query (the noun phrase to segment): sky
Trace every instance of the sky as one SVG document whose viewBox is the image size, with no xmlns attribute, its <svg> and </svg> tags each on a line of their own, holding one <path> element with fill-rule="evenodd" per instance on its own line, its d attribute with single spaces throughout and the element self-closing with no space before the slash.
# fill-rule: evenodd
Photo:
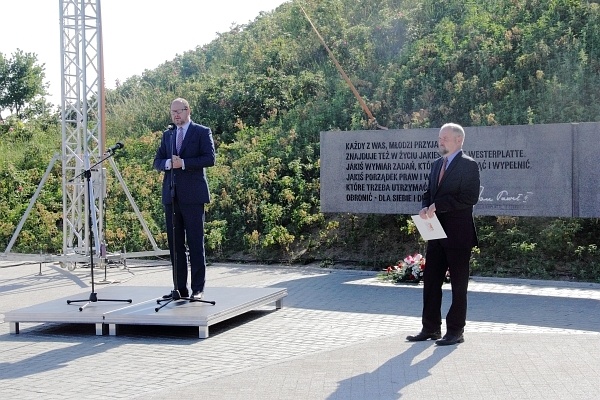
<svg viewBox="0 0 600 400">
<path fill-rule="evenodd" d="M 208 43 L 216 38 L 217 34 L 229 31 L 231 26 L 237 24 L 242 25 L 253 21 L 263 11 L 269 13 L 287 0 L 219 0 L 215 1 L 197 0 L 95 0 L 100 2 L 103 38 L 105 84 L 107 88 L 114 88 L 116 79 L 123 82 L 129 77 L 142 74 L 146 69 L 151 70 L 185 52 Z M 60 0 L 21 0 L 17 1 L 2 1 L 0 8 L 0 52 L 9 59 L 17 49 L 37 55 L 38 64 L 45 64 L 45 81 L 50 83 L 48 100 L 56 106 L 60 106 L 61 70 L 60 47 Z"/>
</svg>

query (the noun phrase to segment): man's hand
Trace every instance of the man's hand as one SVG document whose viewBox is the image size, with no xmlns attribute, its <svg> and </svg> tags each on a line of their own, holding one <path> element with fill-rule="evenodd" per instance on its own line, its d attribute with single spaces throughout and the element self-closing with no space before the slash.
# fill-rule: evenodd
<svg viewBox="0 0 600 400">
<path fill-rule="evenodd" d="M 427 214 L 428 218 L 432 218 L 434 215 L 436 211 L 436 208 L 435 203 L 433 203 L 428 207 L 427 212 Z"/>
<path fill-rule="evenodd" d="M 420 210 L 419 214 L 422 219 L 426 219 L 431 218 L 434 216 L 436 210 L 435 203 L 433 203 L 428 207 L 424 207 L 424 208 Z"/>
<path fill-rule="evenodd" d="M 173 155 L 171 160 L 171 164 L 173 169 L 178 169 L 182 168 L 183 164 L 182 160 L 179 156 Z"/>
</svg>

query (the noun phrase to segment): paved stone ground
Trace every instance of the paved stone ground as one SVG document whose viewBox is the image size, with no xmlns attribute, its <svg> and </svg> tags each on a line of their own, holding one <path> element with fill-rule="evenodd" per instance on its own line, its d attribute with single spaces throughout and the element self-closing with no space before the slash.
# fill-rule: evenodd
<svg viewBox="0 0 600 400">
<path fill-rule="evenodd" d="M 287 287 L 288 294 L 280 311 L 268 306 L 210 327 L 210 338 L 197 340 L 197 327 L 119 326 L 119 336 L 97 336 L 92 324 L 45 324 L 21 323 L 21 334 L 11 335 L 3 317 L 5 312 L 71 295 L 88 297 L 91 290 L 89 268 L 65 269 L 53 264 L 20 264 L 4 261 L 0 263 L 0 395 L 2 399 L 163 399 L 171 397 L 209 399 L 509 399 L 596 399 L 600 397 L 600 284 L 502 279 L 474 278 L 470 284 L 468 321 L 463 345 L 437 348 L 432 342 L 406 343 L 405 336 L 419 331 L 422 287 L 379 283 L 374 273 L 306 267 L 218 264 L 208 267 L 208 286 L 255 287 Z M 171 271 L 169 266 L 130 261 L 127 268 L 113 266 L 106 271 L 106 280 L 126 286 L 165 286 L 165 294 L 171 290 Z M 94 269 L 96 282 L 105 281 L 104 269 Z M 450 286 L 445 287 L 444 307 L 450 306 Z M 95 284 L 99 297 L 106 284 Z"/>
</svg>

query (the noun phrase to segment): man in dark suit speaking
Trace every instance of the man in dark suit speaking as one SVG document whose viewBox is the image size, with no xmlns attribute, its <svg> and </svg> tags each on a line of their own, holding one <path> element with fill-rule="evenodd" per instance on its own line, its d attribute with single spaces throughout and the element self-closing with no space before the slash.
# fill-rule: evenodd
<svg viewBox="0 0 600 400">
<path fill-rule="evenodd" d="M 436 214 L 448 238 L 428 241 L 426 253 L 426 265 L 423 278 L 424 284 L 423 294 L 422 331 L 416 335 L 407 337 L 407 341 L 437 340 L 436 345 L 453 345 L 464 341 L 463 333 L 466 322 L 467 304 L 467 291 L 469 276 L 469 263 L 473 246 L 479 245 L 473 218 L 473 206 L 478 202 L 480 185 L 480 176 L 477 163 L 462 151 L 465 135 L 464 129 L 459 125 L 450 123 L 442 126 L 439 132 L 438 144 L 441 157 L 434 162 L 430 171 L 428 188 L 423 195 L 422 208 L 418 215 L 425 220 Z M 452 304 L 446 316 L 446 335 L 441 339 L 441 323 L 442 287 L 447 269 L 450 273 L 452 292 Z"/>
<path fill-rule="evenodd" d="M 155 156 L 153 165 L 156 170 L 164 172 L 162 188 L 162 202 L 164 207 L 169 247 L 173 270 L 174 290 L 178 290 L 181 297 L 189 297 L 187 286 L 188 276 L 187 259 L 185 250 L 186 240 L 189 251 L 192 298 L 201 299 L 204 292 L 206 267 L 204 240 L 204 223 L 205 217 L 204 206 L 211 200 L 205 172 L 205 168 L 215 165 L 215 148 L 210 128 L 195 123 L 190 119 L 191 109 L 187 99 L 177 98 L 171 102 L 170 115 L 176 129 L 168 129 L 163 133 L 161 142 Z M 174 297 L 172 293 L 162 297 L 166 299 Z"/>
</svg>

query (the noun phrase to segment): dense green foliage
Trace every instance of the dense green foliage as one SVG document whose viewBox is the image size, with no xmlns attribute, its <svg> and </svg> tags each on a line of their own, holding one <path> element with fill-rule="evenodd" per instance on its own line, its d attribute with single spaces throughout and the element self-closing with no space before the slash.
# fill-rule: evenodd
<svg viewBox="0 0 600 400">
<path fill-rule="evenodd" d="M 190 100 L 193 119 L 212 128 L 218 148 L 217 165 L 208 170 L 213 200 L 207 211 L 207 247 L 211 259 L 247 259 L 354 263 L 379 270 L 410 253 L 424 250 L 407 216 L 349 215 L 325 215 L 319 212 L 319 132 L 327 130 L 368 129 L 372 127 L 353 94 L 343 80 L 300 9 L 302 5 L 381 125 L 391 128 L 437 127 L 450 120 L 467 126 L 600 121 L 600 103 L 596 98 L 600 84 L 600 9 L 597 2 L 572 0 L 475 0 L 471 1 L 397 0 L 309 0 L 287 2 L 271 13 L 263 13 L 248 25 L 234 27 L 209 44 L 195 48 L 152 70 L 131 78 L 107 94 L 107 134 L 114 140 L 124 140 L 126 147 L 115 160 L 159 244 L 166 247 L 160 196 L 160 174 L 150 169 L 162 129 L 169 123 L 169 101 L 180 96 Z M 597 219 L 502 218 L 482 217 L 476 218 L 482 246 L 473 259 L 473 273 L 541 277 L 567 277 L 584 280 L 600 280 Z M 8 239 L 43 167 L 46 154 L 32 165 L 29 157 L 3 165 L 0 242 Z M 107 201 L 106 238 L 109 249 L 143 250 L 150 247 L 118 181 L 111 179 Z M 43 239 L 49 232 L 32 233 L 42 223 L 55 228 L 60 194 L 53 188 L 44 199 L 54 206 L 38 211 L 17 244 L 19 251 L 29 251 L 35 247 L 27 238 L 42 234 L 36 245 L 43 244 L 50 251 L 58 251 L 55 240 Z M 21 179 L 24 183 L 18 198 L 15 191 Z"/>
</svg>

